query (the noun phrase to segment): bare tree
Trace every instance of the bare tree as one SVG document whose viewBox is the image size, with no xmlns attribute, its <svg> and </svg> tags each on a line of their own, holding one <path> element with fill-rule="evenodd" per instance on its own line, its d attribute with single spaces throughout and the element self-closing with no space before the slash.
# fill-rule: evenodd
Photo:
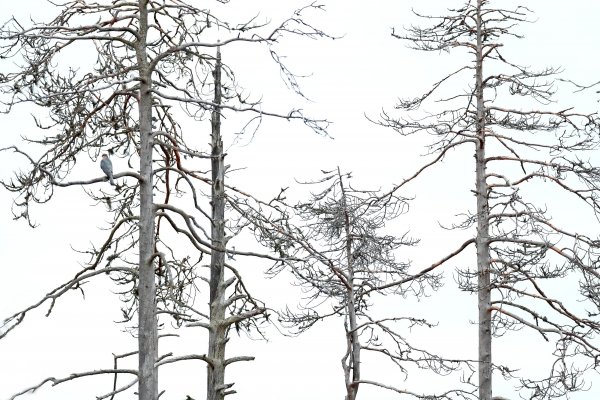
<svg viewBox="0 0 600 400">
<path fill-rule="evenodd" d="M 438 81 L 421 96 L 400 101 L 396 108 L 405 112 L 399 118 L 384 112 L 379 123 L 394 129 L 403 135 L 427 133 L 434 139 L 427 149 L 432 159 L 395 189 L 403 186 L 450 155 L 451 150 L 471 145 L 475 163 L 475 212 L 468 212 L 464 220 L 451 226 L 456 229 L 475 228 L 474 237 L 467 239 L 476 246 L 476 268 L 460 269 L 458 282 L 461 288 L 478 295 L 479 363 L 479 400 L 492 399 L 492 375 L 495 367 L 506 379 L 517 375 L 514 369 L 493 364 L 491 339 L 522 328 L 531 329 L 545 339 L 554 343 L 553 361 L 547 376 L 520 376 L 518 387 L 523 398 L 534 399 L 556 398 L 583 387 L 582 377 L 587 370 L 597 369 L 600 344 L 597 340 L 598 326 L 598 241 L 593 232 L 576 232 L 551 221 L 548 197 L 536 196 L 530 188 L 532 184 L 543 185 L 545 193 L 564 193 L 570 198 L 568 208 L 587 208 L 590 216 L 597 215 L 600 208 L 599 197 L 600 169 L 589 162 L 590 151 L 598 149 L 599 123 L 596 115 L 578 112 L 569 106 L 560 108 L 554 105 L 559 69 L 547 68 L 536 71 L 512 61 L 504 50 L 521 37 L 516 31 L 517 24 L 526 22 L 530 11 L 525 7 L 505 8 L 501 1 L 471 0 L 441 16 L 415 14 L 426 22 L 426 27 L 412 26 L 392 34 L 419 51 L 459 53 L 466 50 L 470 60 Z M 579 303 L 573 300 L 576 294 L 562 294 L 556 282 L 579 282 Z M 459 90 L 450 85 L 460 81 Z"/>
<path fill-rule="evenodd" d="M 388 362 L 396 366 L 401 374 L 407 375 L 410 368 L 430 370 L 443 376 L 459 371 L 468 376 L 473 373 L 468 360 L 448 359 L 414 345 L 408 340 L 408 330 L 418 327 L 432 328 L 435 324 L 415 315 L 374 317 L 373 308 L 377 309 L 377 300 L 384 296 L 423 296 L 429 290 L 438 288 L 440 276 L 434 273 L 421 273 L 414 275 L 409 272 L 410 263 L 397 261 L 396 252 L 403 247 L 415 245 L 417 241 L 405 234 L 398 237 L 382 233 L 388 222 L 409 210 L 407 199 L 391 194 L 382 199 L 379 192 L 355 189 L 350 183 L 351 174 L 342 174 L 339 168 L 332 171 L 323 171 L 323 178 L 305 184 L 316 191 L 307 202 L 301 202 L 293 208 L 300 221 L 291 226 L 288 219 L 276 226 L 257 223 L 255 231 L 262 242 L 280 252 L 283 259 L 269 270 L 274 275 L 289 270 L 302 290 L 304 297 L 299 310 L 288 309 L 280 314 L 280 321 L 295 334 L 303 333 L 320 321 L 334 317 L 342 317 L 344 321 L 346 350 L 341 360 L 346 390 L 345 400 L 356 400 L 360 385 L 370 385 L 419 398 L 435 399 L 472 398 L 471 393 L 458 389 L 436 394 L 421 394 L 383 381 L 379 378 L 369 378 L 361 357 L 364 351 L 380 358 L 378 362 L 381 366 Z"/>
<path fill-rule="evenodd" d="M 140 399 L 158 399 L 158 367 L 182 360 L 203 360 L 208 366 L 207 398 L 220 399 L 232 392 L 223 379 L 226 365 L 253 358 L 244 356 L 225 359 L 225 345 L 230 327 L 259 315 L 265 308 L 248 293 L 237 270 L 223 262 L 227 244 L 226 230 L 234 235 L 241 227 L 225 227 L 225 157 L 220 129 L 220 115 L 224 112 L 246 113 L 257 119 L 269 116 L 302 122 L 321 134 L 326 121 L 311 120 L 298 111 L 268 112 L 242 94 L 232 70 L 221 65 L 220 52 L 215 58 L 213 50 L 238 42 L 265 46 L 291 87 L 300 93 L 294 75 L 282 64 L 275 46 L 285 33 L 315 38 L 326 35 L 303 20 L 305 12 L 322 8 L 316 3 L 296 11 L 279 25 L 263 23 L 254 18 L 239 24 L 229 24 L 208 10 L 180 0 L 101 1 L 92 3 L 78 0 L 56 5 L 58 15 L 49 22 L 26 25 L 12 18 L 0 30 L 2 59 L 15 60 L 17 67 L 0 75 L 0 91 L 5 114 L 20 105 L 36 108 L 36 124 L 43 135 L 25 138 L 24 143 L 3 149 L 21 154 L 30 164 L 30 169 L 1 184 L 16 195 L 16 217 L 25 219 L 33 226 L 30 204 L 50 202 L 55 188 L 81 185 L 92 199 L 108 203 L 113 218 L 107 238 L 98 248 L 90 248 L 88 265 L 71 279 L 50 292 L 38 302 L 6 318 L 0 331 L 0 339 L 19 325 L 30 311 L 50 301 L 49 314 L 57 300 L 71 289 L 78 289 L 89 279 L 107 273 L 122 288 L 124 322 L 137 318 L 138 351 L 139 363 L 135 381 L 117 388 L 117 375 L 133 373 L 115 368 L 74 375 L 64 380 L 51 378 L 20 393 L 32 391 L 49 381 L 55 384 L 90 375 L 115 374 L 115 384 L 111 392 L 99 398 L 111 398 L 137 383 Z M 204 326 L 210 335 L 208 354 L 159 355 L 157 321 L 162 313 L 171 316 L 178 325 Z M 127 160 L 130 168 L 139 163 L 138 171 L 115 171 L 116 192 L 97 188 L 109 178 L 102 176 L 83 181 L 68 180 L 78 158 L 88 156 L 95 162 L 102 152 Z M 212 133 L 211 151 L 203 151 L 192 135 L 177 122 L 183 114 L 172 106 L 179 105 L 192 121 L 201 121 L 211 114 Z M 210 283 L 210 312 L 196 309 L 193 302 L 203 278 Z M 75 65 L 65 53 L 71 49 L 96 55 L 92 67 Z M 211 255 L 209 279 L 202 276 L 202 255 Z M 206 176 L 196 164 L 210 159 L 212 176 Z M 238 251 L 241 256 L 264 256 L 258 253 Z M 187 239 L 187 246 L 179 245 L 178 235 Z M 160 193 L 165 197 L 161 203 L 155 200 Z M 210 200 L 212 213 L 204 211 Z M 224 70 L 228 80 L 220 78 Z"/>
</svg>

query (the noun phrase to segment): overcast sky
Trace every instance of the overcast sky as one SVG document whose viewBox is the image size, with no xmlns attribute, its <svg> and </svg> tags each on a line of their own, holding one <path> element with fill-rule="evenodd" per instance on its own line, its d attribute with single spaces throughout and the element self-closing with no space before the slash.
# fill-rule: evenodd
<svg viewBox="0 0 600 400">
<path fill-rule="evenodd" d="M 364 116 L 377 117 L 382 108 L 391 110 L 397 98 L 418 95 L 447 72 L 446 66 L 465 59 L 464 54 L 418 54 L 390 36 L 392 26 L 398 28 L 416 22 L 409 9 L 444 12 L 444 8 L 462 5 L 460 0 L 417 0 L 354 2 L 339 0 L 322 0 L 327 12 L 312 15 L 314 22 L 339 39 L 282 43 L 279 48 L 294 71 L 311 76 L 301 80 L 302 89 L 311 102 L 302 106 L 313 115 L 331 120 L 330 138 L 321 137 L 295 124 L 266 123 L 252 140 L 244 140 L 230 149 L 229 161 L 236 167 L 248 167 L 233 178 L 243 187 L 252 188 L 265 197 L 295 180 L 318 176 L 320 170 L 338 166 L 354 172 L 358 184 L 384 188 L 400 181 L 416 167 L 424 151 L 418 140 L 406 140 L 369 122 Z M 0 400 L 49 376 L 65 376 L 75 371 L 112 367 L 112 354 L 135 350 L 136 342 L 112 322 L 120 318 L 118 298 L 107 284 L 89 285 L 85 299 L 73 292 L 60 301 L 49 319 L 41 312 L 34 312 L 24 324 L 0 342 Z M 11 212 L 12 194 L 0 190 L 0 283 L 0 319 L 35 301 L 79 269 L 85 258 L 72 249 L 84 249 L 99 239 L 107 218 L 104 206 L 92 203 L 80 189 L 61 189 L 50 203 L 33 209 L 39 227 L 33 230 L 21 221 L 13 222 Z M 272 330 L 268 343 L 233 337 L 230 352 L 257 356 L 254 363 L 233 365 L 227 379 L 236 382 L 236 399 L 342 399 L 344 391 L 340 360 L 344 352 L 342 320 L 329 320 L 299 338 L 286 338 Z M 563 66 L 566 77 L 585 84 L 600 80 L 598 69 L 600 3 L 589 0 L 525 0 L 521 2 L 534 11 L 535 22 L 517 28 L 527 38 L 512 42 L 511 54 L 525 66 Z M 416 199 L 409 215 L 399 221 L 397 227 L 421 239 L 421 246 L 407 254 L 417 269 L 430 264 L 463 239 L 439 230 L 438 222 L 450 222 L 455 214 L 473 208 L 471 158 L 456 154 L 404 193 Z M 452 290 L 454 283 L 450 267 L 445 289 L 417 305 L 412 302 L 386 303 L 383 312 L 393 313 L 418 306 L 441 323 L 435 333 L 415 332 L 419 339 L 473 358 L 477 352 L 476 327 L 468 322 L 476 319 L 476 298 Z M 266 108 L 289 100 L 279 79 L 265 79 L 270 71 L 250 57 L 231 54 L 239 78 L 252 93 L 264 94 Z M 161 370 L 160 383 L 170 383 L 166 399 L 183 399 L 186 393 L 201 399 L 205 365 L 192 363 Z M 535 339 L 524 333 L 522 337 L 494 345 L 499 357 L 510 354 L 524 369 L 537 368 L 546 348 L 534 346 Z M 93 379 L 44 389 L 33 399 L 86 399 L 108 391 L 107 385 Z M 263 265 L 251 263 L 253 283 L 276 308 L 296 301 L 289 294 L 287 277 L 260 284 Z M 9 116 L 0 116 L 0 147 L 16 143 L 33 125 L 26 109 Z M 4 2 L 0 14 L 2 21 L 14 14 L 23 17 L 32 14 L 50 19 L 53 14 L 38 1 Z M 180 341 L 165 338 L 164 348 L 202 353 L 206 347 L 203 334 L 187 330 Z M 274 19 L 295 7 L 300 1 L 263 0 L 251 2 Z M 582 106 L 592 113 L 598 109 L 593 91 L 584 100 L 567 91 L 559 93 L 561 104 Z M 386 366 L 365 363 L 364 376 L 381 377 L 396 381 L 398 376 Z M 0 177 L 9 177 L 19 160 L 0 155 Z M 393 393 L 365 389 L 358 395 L 365 399 L 396 399 Z M 588 399 L 600 397 L 600 377 L 589 392 L 573 399 Z M 511 397 L 510 387 L 497 380 L 494 394 Z M 249 1 L 231 1 L 230 6 L 244 8 Z M 113 160 L 116 171 L 127 166 L 119 160 Z M 90 161 L 89 172 L 100 174 L 99 168 Z M 415 376 L 410 384 L 424 385 Z"/>
</svg>

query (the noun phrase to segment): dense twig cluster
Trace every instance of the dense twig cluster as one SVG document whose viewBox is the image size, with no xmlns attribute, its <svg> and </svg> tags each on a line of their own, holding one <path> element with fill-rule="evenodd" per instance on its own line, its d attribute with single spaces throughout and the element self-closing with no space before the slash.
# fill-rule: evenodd
<svg viewBox="0 0 600 400">
<path fill-rule="evenodd" d="M 433 328 L 434 324 L 416 316 L 374 318 L 371 310 L 376 307 L 379 296 L 396 295 L 402 298 L 410 295 L 418 297 L 423 296 L 428 288 L 438 289 L 441 277 L 434 273 L 409 273 L 410 263 L 397 261 L 397 251 L 403 247 L 415 245 L 417 241 L 406 234 L 398 236 L 382 233 L 387 223 L 409 210 L 407 200 L 394 194 L 382 198 L 378 192 L 355 189 L 350 183 L 351 174 L 342 174 L 339 169 L 331 171 L 323 171 L 323 178 L 305 184 L 317 189 L 308 202 L 301 202 L 294 207 L 296 221 L 292 226 L 289 219 L 276 225 L 257 218 L 252 219 L 255 233 L 264 244 L 277 250 L 283 258 L 268 271 L 274 275 L 288 269 L 294 276 L 304 295 L 298 310 L 288 309 L 280 313 L 280 321 L 295 333 L 302 333 L 324 319 L 336 316 L 344 318 L 346 351 L 341 360 L 345 378 L 346 400 L 356 399 L 360 384 L 373 385 L 422 398 L 442 399 L 457 398 L 471 398 L 470 392 L 455 390 L 442 394 L 420 395 L 377 380 L 363 379 L 364 370 L 361 366 L 361 354 L 365 352 L 381 356 L 405 374 L 413 367 L 430 370 L 443 376 L 460 370 L 471 375 L 472 371 L 468 360 L 451 360 L 417 347 L 407 341 L 406 332 L 415 327 Z"/>
</svg>

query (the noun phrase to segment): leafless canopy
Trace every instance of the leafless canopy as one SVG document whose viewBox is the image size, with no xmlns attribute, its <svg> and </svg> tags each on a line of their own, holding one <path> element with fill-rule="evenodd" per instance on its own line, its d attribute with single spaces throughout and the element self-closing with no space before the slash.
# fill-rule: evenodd
<svg viewBox="0 0 600 400">
<path fill-rule="evenodd" d="M 586 370 L 597 369 L 600 344 L 597 339 L 599 303 L 598 290 L 600 243 L 593 227 L 568 228 L 569 216 L 559 212 L 580 212 L 592 222 L 599 211 L 600 169 L 590 161 L 599 144 L 599 120 L 595 114 L 579 112 L 568 106 L 559 107 L 555 104 L 560 84 L 556 79 L 560 71 L 554 68 L 531 69 L 511 60 L 505 49 L 518 43 L 518 24 L 528 22 L 529 10 L 524 6 L 506 10 L 502 1 L 471 0 L 441 16 L 419 15 L 425 26 L 413 26 L 392 33 L 415 50 L 429 52 L 448 52 L 469 57 L 463 64 L 440 79 L 423 95 L 400 100 L 396 108 L 402 112 L 397 116 L 384 111 L 379 123 L 394 129 L 402 135 L 427 134 L 433 139 L 428 149 L 431 160 L 397 187 L 406 184 L 450 154 L 450 150 L 472 145 L 476 163 L 475 186 L 476 211 L 466 211 L 465 218 L 451 227 L 475 233 L 466 240 L 476 244 L 477 262 L 475 266 L 460 269 L 458 282 L 462 289 L 477 294 L 479 298 L 480 362 L 480 399 L 489 400 L 492 396 L 491 373 L 492 369 L 491 338 L 524 328 L 537 332 L 543 340 L 554 342 L 553 361 L 546 376 L 518 375 L 521 397 L 529 399 L 545 399 L 562 397 L 569 392 L 584 388 L 583 377 Z M 501 367 L 497 370 L 507 378 L 512 377 L 513 368 Z M 565 200 L 552 201 L 554 196 Z"/>
<path fill-rule="evenodd" d="M 5 114 L 17 107 L 33 107 L 37 132 L 23 138 L 23 143 L 0 150 L 20 154 L 30 166 L 1 185 L 16 195 L 14 214 L 35 226 L 30 205 L 50 202 L 56 188 L 80 185 L 91 199 L 108 205 L 111 219 L 104 242 L 84 252 L 89 258 L 85 267 L 70 280 L 51 291 L 37 303 L 6 318 L 0 328 L 0 339 L 20 324 L 29 311 L 50 301 L 49 313 L 60 296 L 105 273 L 122 288 L 124 322 L 130 322 L 137 313 L 140 366 L 138 371 L 140 399 L 148 400 L 158 398 L 157 367 L 180 360 L 172 355 L 157 355 L 157 318 L 167 313 L 176 327 L 185 324 L 214 330 L 219 325 L 219 338 L 225 342 L 230 326 L 255 328 L 254 318 L 263 312 L 265 306 L 248 293 L 236 268 L 223 262 L 223 253 L 264 257 L 254 252 L 227 250 L 227 241 L 243 227 L 243 215 L 236 216 L 234 207 L 229 207 L 231 224 L 225 225 L 224 216 L 216 222 L 214 210 L 209 211 L 216 195 L 229 200 L 241 198 L 253 203 L 253 198 L 238 190 L 228 199 L 224 179 L 226 167 L 219 120 L 222 114 L 239 113 L 258 120 L 269 116 L 302 123 L 322 134 L 328 122 L 306 118 L 299 109 L 270 111 L 262 109 L 261 102 L 251 100 L 240 87 L 232 70 L 222 63 L 216 49 L 227 49 L 234 43 L 245 43 L 271 56 L 289 87 L 302 96 L 296 78 L 282 62 L 276 46 L 286 34 L 315 38 L 327 36 L 304 19 L 305 14 L 323 8 L 316 2 L 293 12 L 291 16 L 277 25 L 253 16 L 241 23 L 231 23 L 195 3 L 178 0 L 152 1 L 100 0 L 95 2 L 77 0 L 56 4 L 57 16 L 48 22 L 24 23 L 12 18 L 0 28 L 0 56 L 5 67 L 0 75 L 0 103 Z M 72 180 L 72 173 L 79 172 L 77 162 L 87 158 L 96 162 L 104 151 L 130 168 L 116 171 L 117 190 L 105 190 L 107 178 L 99 174 L 86 180 Z M 195 298 L 207 291 L 201 286 L 208 282 L 212 294 L 217 281 L 226 311 L 221 321 L 213 321 L 211 311 L 195 308 Z M 252 358 L 243 356 L 226 359 L 214 359 L 206 355 L 184 356 L 206 362 L 209 370 Z M 214 400 L 233 392 L 230 384 L 220 383 L 207 388 Z M 116 384 L 108 398 L 129 388 L 134 382 L 119 389 Z M 228 270 L 216 280 L 212 276 L 218 268 Z M 210 119 L 212 129 L 193 123 Z M 226 1 L 215 1 L 213 7 L 224 10 Z M 212 139 L 209 151 L 202 147 L 209 134 Z M 206 268 L 205 255 L 211 255 L 210 268 Z M 215 225 L 221 225 L 220 237 L 216 237 Z M 189 124 L 179 123 L 187 115 Z M 106 373 L 121 374 L 117 368 Z"/>
<path fill-rule="evenodd" d="M 459 371 L 469 375 L 473 372 L 467 360 L 450 360 L 414 345 L 408 340 L 408 331 L 416 327 L 433 328 L 434 324 L 418 316 L 418 311 L 407 315 L 374 316 L 373 310 L 384 296 L 390 296 L 398 301 L 409 296 L 421 297 L 429 290 L 438 288 L 440 277 L 434 273 L 411 274 L 409 262 L 398 261 L 397 254 L 403 247 L 415 245 L 418 241 L 406 235 L 396 236 L 385 233 L 387 223 L 408 211 L 407 199 L 394 194 L 382 198 L 377 191 L 359 190 L 350 185 L 351 174 L 343 174 L 338 170 L 324 171 L 321 179 L 303 184 L 314 192 L 308 201 L 297 204 L 294 208 L 295 217 L 289 220 L 300 220 L 292 226 L 280 223 L 278 228 L 256 225 L 255 231 L 262 242 L 280 252 L 282 261 L 269 270 L 274 275 L 289 270 L 305 296 L 297 310 L 289 308 L 280 314 L 280 321 L 295 333 L 302 333 L 320 321 L 337 316 L 344 319 L 346 351 L 341 360 L 345 379 L 347 400 L 356 400 L 360 384 L 371 385 L 420 398 L 442 399 L 457 398 L 469 398 L 470 393 L 459 390 L 451 390 L 445 393 L 421 395 L 393 384 L 382 383 L 380 378 L 369 379 L 363 378 L 370 373 L 362 367 L 361 354 L 367 353 L 381 357 L 379 363 L 393 363 L 404 376 L 412 369 L 426 369 L 444 375 Z"/>
</svg>

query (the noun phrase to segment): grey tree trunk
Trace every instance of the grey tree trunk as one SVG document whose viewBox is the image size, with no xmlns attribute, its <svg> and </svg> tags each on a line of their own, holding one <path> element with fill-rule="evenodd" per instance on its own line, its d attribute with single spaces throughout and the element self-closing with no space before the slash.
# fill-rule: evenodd
<svg viewBox="0 0 600 400">
<path fill-rule="evenodd" d="M 485 109 L 483 87 L 483 54 L 481 9 L 483 4 L 483 0 L 477 0 L 477 20 L 476 69 L 476 96 L 477 100 L 476 129 L 477 138 L 475 155 L 476 163 L 477 230 L 476 243 L 477 252 L 478 286 L 479 353 L 478 357 L 479 365 L 479 400 L 492 400 L 492 394 L 491 315 L 490 274 L 489 212 L 488 189 L 486 178 L 485 145 Z"/>
<path fill-rule="evenodd" d="M 211 136 L 212 158 L 211 162 L 212 174 L 212 190 L 211 197 L 212 217 L 211 236 L 213 249 L 211 255 L 210 278 L 210 310 L 209 343 L 208 353 L 209 363 L 207 367 L 207 400 L 223 400 L 226 388 L 224 381 L 225 377 L 225 352 L 228 326 L 225 320 L 226 307 L 225 296 L 226 285 L 224 281 L 224 268 L 226 241 L 225 236 L 225 218 L 224 155 L 222 138 L 220 130 L 221 79 L 221 58 L 220 49 L 218 49 L 214 75 L 215 88 L 214 99 L 214 107 L 211 119 L 212 132 Z"/>
<path fill-rule="evenodd" d="M 148 30 L 148 19 L 147 0 L 139 0 L 139 7 L 140 18 L 139 37 L 136 48 L 140 80 L 139 103 L 140 149 L 140 174 L 142 178 L 140 184 L 139 255 L 139 282 L 138 286 L 139 306 L 138 342 L 139 358 L 139 384 L 138 391 L 140 400 L 156 400 L 158 396 L 158 372 L 155 365 L 158 351 L 157 337 L 155 275 L 153 264 L 154 240 L 153 168 L 152 163 L 153 144 L 152 127 L 152 108 L 151 79 L 146 50 L 146 38 Z"/>
<path fill-rule="evenodd" d="M 346 400 L 355 400 L 358 392 L 360 377 L 360 344 L 358 339 L 356 310 L 354 298 L 354 277 L 352 247 L 352 240 L 349 215 L 347 207 L 346 194 L 342 176 L 338 166 L 338 173 L 342 197 L 342 205 L 344 212 L 344 222 L 346 245 L 347 273 L 348 285 L 346 293 L 346 298 L 348 318 L 347 334 L 348 350 L 350 358 L 347 364 L 345 363 L 346 357 L 342 361 L 346 376 Z M 352 374 L 350 379 L 350 369 Z"/>
</svg>

